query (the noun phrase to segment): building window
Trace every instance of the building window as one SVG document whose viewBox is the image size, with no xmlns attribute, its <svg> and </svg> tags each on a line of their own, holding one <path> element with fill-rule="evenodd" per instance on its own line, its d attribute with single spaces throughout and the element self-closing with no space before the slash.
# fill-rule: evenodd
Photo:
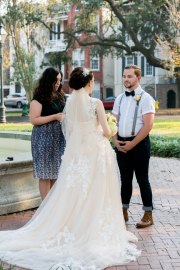
<svg viewBox="0 0 180 270">
<path fill-rule="evenodd" d="M 50 26 L 51 29 L 56 32 L 60 32 L 61 30 L 61 23 L 59 22 L 57 23 L 51 23 Z M 60 40 L 61 39 L 60 34 L 55 34 L 50 31 L 49 40 L 53 40 L 51 41 L 58 39 L 56 40 Z"/>
<path fill-rule="evenodd" d="M 79 6 L 78 5 L 75 9 L 75 11 L 80 11 L 81 10 Z"/>
<path fill-rule="evenodd" d="M 134 57 L 126 57 L 126 66 L 133 65 L 134 65 Z"/>
<path fill-rule="evenodd" d="M 146 59 L 145 60 L 145 76 L 153 76 L 153 66 L 152 66 L 148 63 Z"/>
<path fill-rule="evenodd" d="M 80 26 L 81 26 L 81 21 L 80 23 L 79 19 L 75 19 L 75 29 L 77 32 Z M 74 35 L 78 36 L 81 36 L 81 33 L 77 33 Z"/>
<path fill-rule="evenodd" d="M 21 93 L 21 84 L 19 83 L 15 83 L 15 93 Z"/>
<path fill-rule="evenodd" d="M 91 57 L 90 62 L 91 70 L 95 70 L 99 71 L 100 67 L 99 69 L 99 57 L 95 56 L 93 57 Z"/>
<path fill-rule="evenodd" d="M 73 66 L 74 68 L 78 66 L 80 67 L 84 67 L 84 59 L 85 61 L 84 49 L 83 51 L 80 49 L 76 49 L 78 50 L 74 50 L 73 53 Z"/>
<path fill-rule="evenodd" d="M 99 15 L 97 14 L 92 14 L 90 18 L 91 28 L 93 30 L 97 32 L 98 34 L 99 32 Z M 94 34 L 96 33 L 92 33 L 92 35 Z"/>
<path fill-rule="evenodd" d="M 93 90 L 91 94 L 91 97 L 100 99 L 100 82 L 96 81 L 94 81 L 94 86 Z"/>
<path fill-rule="evenodd" d="M 56 37 L 55 34 L 50 31 L 50 38 L 48 39 L 52 40 L 55 40 Z M 50 28 L 54 31 L 56 31 L 56 24 L 55 23 L 51 23 L 50 26 Z"/>
</svg>

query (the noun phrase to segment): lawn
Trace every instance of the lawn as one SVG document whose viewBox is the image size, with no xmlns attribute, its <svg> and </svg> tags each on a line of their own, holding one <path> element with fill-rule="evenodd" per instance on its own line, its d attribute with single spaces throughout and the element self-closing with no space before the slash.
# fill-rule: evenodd
<svg viewBox="0 0 180 270">
<path fill-rule="evenodd" d="M 180 136 L 180 119 L 155 119 L 153 128 L 151 132 L 151 134 L 156 134 L 170 136 Z"/>
<path fill-rule="evenodd" d="M 180 119 L 155 119 L 154 124 L 154 126 L 151 132 L 151 134 L 155 134 L 171 136 L 180 136 Z M 13 124 L 8 123 L 4 124 L 0 124 L 0 131 L 21 131 L 23 132 L 32 131 L 33 126 L 29 123 L 30 124 Z"/>
<path fill-rule="evenodd" d="M 5 115 L 6 117 L 13 116 L 20 116 L 18 117 L 22 116 L 22 112 L 20 113 L 6 113 Z"/>
<path fill-rule="evenodd" d="M 27 132 L 31 132 L 33 127 L 33 125 L 29 123 L 30 124 L 18 124 L 10 123 L 6 123 L 4 124 L 0 124 L 0 131 L 12 131 Z"/>
</svg>

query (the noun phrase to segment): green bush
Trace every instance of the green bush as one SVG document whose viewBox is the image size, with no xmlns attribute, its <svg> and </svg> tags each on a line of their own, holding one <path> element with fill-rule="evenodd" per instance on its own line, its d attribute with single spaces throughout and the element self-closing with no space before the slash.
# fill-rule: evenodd
<svg viewBox="0 0 180 270">
<path fill-rule="evenodd" d="M 150 135 L 151 143 L 151 155 L 154 156 L 165 157 L 169 157 L 180 158 L 180 136 L 174 136 L 170 137 L 161 135 Z"/>
<path fill-rule="evenodd" d="M 114 145 L 112 137 L 110 137 L 110 141 L 109 139 L 111 145 L 114 150 L 115 150 L 115 145 Z"/>
<path fill-rule="evenodd" d="M 151 143 L 151 156 L 168 157 L 180 158 L 180 136 L 171 136 L 171 137 L 160 135 L 152 135 L 151 133 L 150 137 Z M 115 148 L 113 141 L 111 136 L 110 141 L 111 145 L 114 150 Z"/>
</svg>

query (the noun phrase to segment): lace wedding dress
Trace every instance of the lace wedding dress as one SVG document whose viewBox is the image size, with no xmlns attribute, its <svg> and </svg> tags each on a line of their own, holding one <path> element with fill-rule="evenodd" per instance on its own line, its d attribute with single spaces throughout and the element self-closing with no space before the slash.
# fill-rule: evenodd
<svg viewBox="0 0 180 270">
<path fill-rule="evenodd" d="M 115 154 L 107 138 L 103 136 L 103 131 L 96 113 L 96 106 L 101 101 L 89 97 L 84 88 L 77 91 L 74 90 L 65 107 L 62 125 L 63 132 L 65 136 L 67 144 L 59 172 L 58 180 L 41 205 L 34 216 L 23 228 L 13 231 L 0 231 L 0 259 L 5 261 L 11 264 L 34 270 L 54 270 L 58 269 L 69 270 L 100 270 L 113 265 L 121 265 L 136 259 L 140 254 L 135 244 L 129 243 L 137 240 L 136 236 L 126 230 L 122 211 L 122 207 L 120 195 L 119 174 Z M 102 116 L 105 115 L 102 104 Z"/>
</svg>

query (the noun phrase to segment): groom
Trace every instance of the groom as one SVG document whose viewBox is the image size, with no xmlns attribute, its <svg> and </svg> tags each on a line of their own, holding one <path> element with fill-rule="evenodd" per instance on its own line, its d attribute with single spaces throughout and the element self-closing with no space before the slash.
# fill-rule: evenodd
<svg viewBox="0 0 180 270">
<path fill-rule="evenodd" d="M 148 176 L 150 153 L 150 144 L 149 133 L 153 126 L 155 110 L 155 103 L 153 98 L 141 88 L 139 84 L 141 77 L 141 69 L 137 66 L 134 65 L 130 66 L 126 66 L 123 75 L 123 83 L 127 90 L 116 98 L 112 112 L 118 122 L 118 133 L 113 138 L 116 149 L 118 165 L 120 170 L 121 178 L 121 193 L 124 217 L 125 221 L 128 221 L 128 210 L 133 190 L 132 185 L 134 171 L 139 185 L 143 204 L 144 215 L 140 222 L 135 225 L 138 227 L 147 227 L 153 224 L 152 209 L 153 211 L 152 192 Z"/>
</svg>

